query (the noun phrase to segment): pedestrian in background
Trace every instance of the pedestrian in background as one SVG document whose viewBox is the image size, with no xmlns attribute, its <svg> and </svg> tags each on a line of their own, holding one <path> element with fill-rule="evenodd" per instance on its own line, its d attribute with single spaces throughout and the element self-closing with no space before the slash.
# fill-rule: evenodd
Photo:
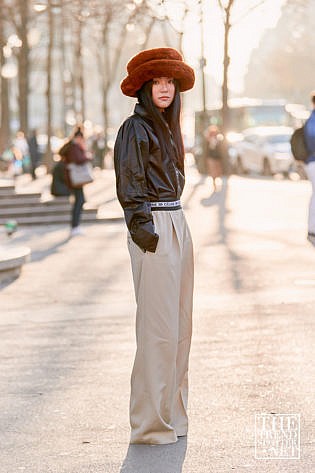
<svg viewBox="0 0 315 473">
<path fill-rule="evenodd" d="M 206 162 L 208 174 L 212 179 L 213 189 L 215 193 L 217 190 L 217 178 L 222 178 L 223 172 L 223 163 L 222 165 L 223 157 L 223 135 L 219 133 L 218 127 L 214 125 L 210 125 L 206 130 L 205 135 L 207 142 L 207 149 Z"/>
<path fill-rule="evenodd" d="M 29 150 L 31 166 L 31 170 L 32 180 L 36 179 L 36 175 L 35 171 L 39 164 L 40 159 L 40 155 L 38 146 L 37 137 L 37 132 L 34 128 L 29 136 L 27 141 Z"/>
<path fill-rule="evenodd" d="M 83 186 L 75 187 L 71 181 L 69 170 L 67 169 L 67 165 L 71 163 L 78 164 L 82 164 L 89 160 L 87 153 L 85 139 L 81 127 L 77 127 L 72 136 L 63 146 L 59 151 L 59 155 L 60 155 L 65 164 L 65 181 L 74 196 L 74 201 L 71 213 L 71 231 L 70 236 L 82 235 L 83 233 L 80 226 L 81 216 L 83 205 L 85 201 Z"/>
<path fill-rule="evenodd" d="M 311 95 L 311 101 L 313 106 L 313 110 L 310 116 L 306 122 L 304 128 L 304 133 L 307 151 L 308 151 L 309 155 L 306 161 L 306 165 L 305 167 L 308 178 L 310 180 L 312 187 L 312 193 L 309 206 L 308 229 L 308 235 L 307 237 L 311 244 L 315 246 L 315 90 Z"/>
<path fill-rule="evenodd" d="M 94 166 L 98 167 L 102 169 L 105 167 L 104 164 L 104 160 L 106 147 L 106 143 L 104 134 L 100 132 L 97 133 L 97 134 L 93 136 L 92 141 L 92 146 L 91 146 L 93 154 L 93 158 Z"/>
<path fill-rule="evenodd" d="M 23 131 L 18 131 L 13 141 L 13 150 L 15 157 L 15 170 L 16 168 L 15 174 L 17 175 L 22 173 L 26 173 L 30 172 L 31 168 L 28 144 Z"/>
<path fill-rule="evenodd" d="M 136 322 L 137 349 L 131 379 L 130 413 L 131 433 L 130 443 L 151 444 L 166 444 L 176 442 L 179 436 L 186 436 L 188 427 L 187 408 L 188 384 L 188 362 L 191 338 L 193 277 L 193 251 L 190 232 L 185 219 L 180 200 L 184 185 L 184 149 L 180 126 L 180 92 L 192 88 L 194 83 L 194 71 L 183 61 L 179 52 L 171 48 L 144 50 L 131 59 L 127 66 L 128 75 L 121 84 L 122 91 L 125 95 L 138 98 L 134 114 L 125 121 L 118 132 L 114 152 L 114 160 L 117 183 L 117 195 L 123 208 L 128 231 L 128 247 L 131 259 L 137 307 Z"/>
</svg>

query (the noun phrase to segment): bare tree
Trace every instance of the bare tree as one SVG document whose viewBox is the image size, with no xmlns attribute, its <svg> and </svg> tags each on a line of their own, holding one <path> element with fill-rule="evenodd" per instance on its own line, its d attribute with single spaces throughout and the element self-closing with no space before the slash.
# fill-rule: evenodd
<svg viewBox="0 0 315 473">
<path fill-rule="evenodd" d="M 230 61 L 229 50 L 229 40 L 231 25 L 231 10 L 235 0 L 228 0 L 228 2 L 224 4 L 222 0 L 218 0 L 221 9 L 224 15 L 224 42 L 223 65 L 223 71 L 222 94 L 222 114 L 223 134 L 228 129 L 229 121 L 228 95 L 228 74 Z"/>
<path fill-rule="evenodd" d="M 65 38 L 66 26 L 66 22 L 64 12 L 64 5 L 62 2 L 60 5 L 61 9 L 59 21 L 60 35 L 60 46 L 61 52 L 59 66 L 60 79 L 62 94 L 62 105 L 61 103 L 62 111 L 62 118 L 63 116 L 62 128 L 65 135 L 67 134 L 66 115 L 69 100 L 73 101 L 71 92 L 71 99 L 68 95 L 69 88 L 68 87 L 69 79 L 66 67 L 66 45 Z"/>
<path fill-rule="evenodd" d="M 150 33 L 155 20 L 155 16 L 152 10 L 149 6 L 146 1 L 135 3 L 132 9 L 126 8 L 127 1 L 123 7 L 121 0 L 108 0 L 106 1 L 102 0 L 94 12 L 94 19 L 96 16 L 99 27 L 99 35 L 96 41 L 96 54 L 102 97 L 103 128 L 104 128 L 106 147 L 107 145 L 107 133 L 109 122 L 109 104 L 108 102 L 110 89 L 113 83 L 116 78 L 127 35 L 128 29 L 141 22 L 145 43 Z"/>
<path fill-rule="evenodd" d="M 30 63 L 29 58 L 30 48 L 29 48 L 27 35 L 30 18 L 30 6 L 28 1 L 22 0 L 18 0 L 16 5 L 18 14 L 16 22 L 17 33 L 22 42 L 21 48 L 19 48 L 17 56 L 18 62 L 18 78 L 19 94 L 18 98 L 20 122 L 20 128 L 24 133 L 28 134 L 28 126 L 29 120 L 28 113 L 29 83 L 29 67 Z"/>
<path fill-rule="evenodd" d="M 109 93 L 120 69 L 122 56 L 125 51 L 125 46 L 136 53 L 138 48 L 146 47 L 155 24 L 159 24 L 166 44 L 173 42 L 168 36 L 170 31 L 165 25 L 171 25 L 171 19 L 167 16 L 160 0 L 91 0 L 48 0 L 44 2 L 31 0 L 0 0 L 1 9 L 0 14 L 1 21 L 6 23 L 6 29 L 1 28 L 1 34 L 7 30 L 9 35 L 15 33 L 21 41 L 20 47 L 14 49 L 18 67 L 18 103 L 20 119 L 20 128 L 27 133 L 29 128 L 28 105 L 30 92 L 30 71 L 40 70 L 46 80 L 46 127 L 48 143 L 46 161 L 49 168 L 51 163 L 50 137 L 53 132 L 53 125 L 58 110 L 54 94 L 58 90 L 62 92 L 61 106 L 64 112 L 62 117 L 66 118 L 67 111 L 74 110 L 77 118 L 85 119 L 85 98 L 87 85 L 86 81 L 88 68 L 95 61 L 98 65 L 96 72 L 101 86 L 103 125 L 106 135 L 109 123 Z M 28 34 L 34 25 L 34 20 L 41 18 L 35 26 L 41 33 L 40 42 L 30 46 L 28 39 Z M 5 91 L 7 81 L 3 80 L 2 89 L 2 114 L 8 120 L 9 114 Z M 125 43 L 133 26 L 138 32 L 138 41 L 133 45 Z M 84 52 L 85 44 L 94 49 L 94 55 L 85 59 Z M 183 16 L 178 38 L 183 38 Z M 185 9 L 181 10 L 184 16 L 187 12 L 189 1 L 185 0 Z M 55 87 L 55 80 L 60 77 L 60 87 Z M 30 54 L 30 47 L 34 48 L 34 54 Z M 94 33 L 98 30 L 99 34 L 97 38 Z M 61 73 L 56 72 L 58 66 Z M 57 64 L 57 51 L 59 59 Z M 4 44 L 7 38 L 3 38 Z"/>
<path fill-rule="evenodd" d="M 51 0 L 48 0 L 47 8 L 48 16 L 48 35 L 47 58 L 46 74 L 47 80 L 46 94 L 47 112 L 47 146 L 45 156 L 45 163 L 48 171 L 50 171 L 52 167 L 51 145 L 52 125 L 52 93 L 51 89 L 52 77 L 52 57 L 54 45 L 54 14 L 52 9 L 53 5 Z"/>
<path fill-rule="evenodd" d="M 232 21 L 233 6 L 239 1 L 237 0 L 217 0 L 222 13 L 224 28 L 223 64 L 222 98 L 222 108 L 221 112 L 222 122 L 222 130 L 224 138 L 223 148 L 224 150 L 223 167 L 226 174 L 230 172 L 229 168 L 228 149 L 226 138 L 226 133 L 229 128 L 230 116 L 230 112 L 228 103 L 229 93 L 228 83 L 229 81 L 229 68 L 230 64 L 229 45 L 231 28 L 236 24 L 247 16 L 251 12 L 262 4 L 267 0 L 260 0 L 252 3 L 239 18 Z"/>
<path fill-rule="evenodd" d="M 233 8 L 238 2 L 238 0 L 218 0 L 219 7 L 221 8 L 223 18 L 224 28 L 224 40 L 223 63 L 223 71 L 222 94 L 222 130 L 224 134 L 225 134 L 229 126 L 229 110 L 228 101 L 229 91 L 228 87 L 229 71 L 230 61 L 229 48 L 229 44 L 231 28 L 242 20 L 255 9 L 263 4 L 266 0 L 253 1 L 253 2 L 243 13 L 241 17 L 237 18 L 232 21 L 232 12 Z"/>
<path fill-rule="evenodd" d="M 10 138 L 10 119 L 9 98 L 9 94 L 8 79 L 0 75 L 1 102 L 0 130 L 0 153 L 8 145 Z M 0 14 L 0 72 L 5 61 L 3 49 L 6 43 L 6 38 L 4 32 L 5 31 L 4 20 Z M 3 0 L 0 0 L 0 10 L 2 10 L 3 4 Z"/>
<path fill-rule="evenodd" d="M 166 31 L 167 26 L 171 27 L 178 37 L 178 49 L 183 56 L 183 42 L 185 30 L 185 24 L 188 16 L 194 6 L 192 0 L 177 0 L 176 17 L 176 26 L 173 19 L 168 12 L 168 4 L 172 3 L 174 7 L 174 1 L 170 2 L 170 0 L 161 0 L 161 7 L 164 7 L 160 15 L 160 20 L 162 23 L 162 28 Z M 168 39 L 166 42 L 169 44 L 171 43 Z M 199 3 L 197 1 L 196 5 Z"/>
<path fill-rule="evenodd" d="M 76 115 L 79 122 L 83 122 L 86 117 L 85 106 L 85 90 L 84 69 L 85 71 L 83 54 L 84 28 L 85 24 L 90 14 L 88 4 L 84 10 L 84 0 L 76 0 L 76 6 L 72 5 L 72 14 L 74 21 L 74 66 L 73 70 L 75 89 L 75 95 L 77 95 L 77 100 L 74 105 L 75 105 Z"/>
<path fill-rule="evenodd" d="M 53 77 L 55 69 L 54 56 L 54 51 L 57 46 L 64 46 L 63 41 L 63 29 L 64 25 L 63 18 L 64 8 L 70 3 L 66 0 L 62 2 L 58 0 L 47 0 L 46 8 L 43 12 L 46 18 L 47 30 L 46 63 L 45 71 L 46 81 L 46 107 L 47 117 L 46 122 L 47 146 L 44 158 L 44 161 L 48 171 L 51 171 L 53 164 L 53 159 L 51 145 L 51 137 L 53 133 L 53 118 L 55 110 L 53 106 L 54 102 L 53 97 Z M 61 90 L 64 91 L 64 75 L 62 70 L 61 81 Z M 62 59 L 64 59 L 64 51 L 62 51 Z M 59 44 L 57 44 L 57 37 L 59 40 Z M 59 22 L 57 20 L 59 16 Z"/>
<path fill-rule="evenodd" d="M 33 20 L 34 14 L 31 8 L 31 0 L 3 0 L 0 13 L 3 22 L 7 25 L 7 29 L 11 34 L 15 33 L 21 42 L 20 46 L 14 49 L 14 54 L 16 55 L 18 67 L 18 99 L 19 115 L 20 129 L 26 133 L 28 132 L 29 116 L 28 117 L 29 103 L 29 84 L 30 62 L 30 49 L 28 41 L 28 34 L 31 22 Z"/>
</svg>

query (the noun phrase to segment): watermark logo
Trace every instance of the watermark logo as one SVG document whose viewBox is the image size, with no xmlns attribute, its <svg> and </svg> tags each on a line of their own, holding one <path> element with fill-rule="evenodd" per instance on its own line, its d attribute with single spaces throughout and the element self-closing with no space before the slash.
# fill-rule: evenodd
<svg viewBox="0 0 315 473">
<path fill-rule="evenodd" d="M 300 414 L 255 414 L 255 459 L 300 459 Z"/>
</svg>

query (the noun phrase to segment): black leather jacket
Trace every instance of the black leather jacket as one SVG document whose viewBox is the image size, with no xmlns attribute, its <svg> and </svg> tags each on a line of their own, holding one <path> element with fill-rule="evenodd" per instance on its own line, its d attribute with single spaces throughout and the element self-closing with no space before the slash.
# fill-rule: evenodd
<svg viewBox="0 0 315 473">
<path fill-rule="evenodd" d="M 178 168 L 171 156 L 162 156 L 158 140 L 151 121 L 143 107 L 137 104 L 133 115 L 126 120 L 119 129 L 114 148 L 114 162 L 115 166 L 117 195 L 124 212 L 126 223 L 134 242 L 145 251 L 155 252 L 159 236 L 155 234 L 150 202 L 173 201 L 180 199 L 183 189 L 185 180 L 184 175 L 184 170 Z"/>
</svg>

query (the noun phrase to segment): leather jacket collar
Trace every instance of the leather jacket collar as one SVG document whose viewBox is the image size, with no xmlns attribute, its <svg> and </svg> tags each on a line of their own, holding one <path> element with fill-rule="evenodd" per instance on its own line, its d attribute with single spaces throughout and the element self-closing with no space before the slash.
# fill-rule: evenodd
<svg viewBox="0 0 315 473">
<path fill-rule="evenodd" d="M 152 122 L 152 120 L 149 116 L 149 115 L 143 106 L 138 103 L 135 106 L 134 113 L 142 117 L 143 118 Z"/>
</svg>

